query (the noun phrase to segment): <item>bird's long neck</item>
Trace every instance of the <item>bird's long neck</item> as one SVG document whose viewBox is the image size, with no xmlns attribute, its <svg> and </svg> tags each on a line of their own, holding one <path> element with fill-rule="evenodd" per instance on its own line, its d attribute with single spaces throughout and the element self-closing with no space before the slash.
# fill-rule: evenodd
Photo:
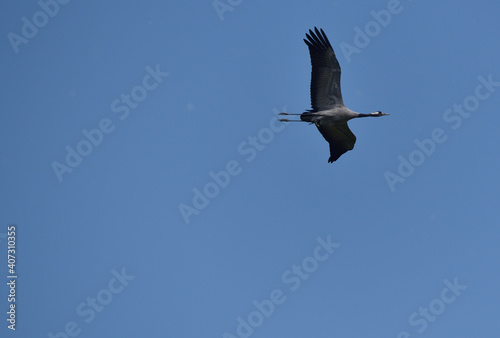
<svg viewBox="0 0 500 338">
<path fill-rule="evenodd" d="M 375 116 L 371 114 L 367 114 L 359 113 L 358 114 L 356 117 L 356 118 L 363 117 L 370 117 Z"/>
</svg>

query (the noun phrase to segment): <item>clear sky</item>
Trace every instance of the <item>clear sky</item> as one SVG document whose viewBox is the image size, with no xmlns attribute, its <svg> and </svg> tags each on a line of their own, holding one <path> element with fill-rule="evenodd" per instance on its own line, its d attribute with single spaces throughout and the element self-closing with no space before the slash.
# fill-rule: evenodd
<svg viewBox="0 0 500 338">
<path fill-rule="evenodd" d="M 382 337 L 498 337 L 500 284 L 497 260 L 500 256 L 499 199 L 500 46 L 498 42 L 500 5 L 492 1 L 277 1 L 238 0 L 202 1 L 32 1 L 4 1 L 0 6 L 1 57 L 0 190 L 0 336 L 5 337 Z M 277 112 L 300 113 L 309 108 L 310 59 L 303 37 L 313 26 L 324 28 L 341 63 L 343 100 L 350 109 L 365 113 L 379 110 L 391 115 L 383 118 L 354 120 L 348 124 L 357 137 L 356 147 L 330 165 L 328 145 L 314 126 L 300 123 L 285 125 L 275 121 Z M 15 224 L 15 283 L 8 277 L 8 227 Z M 10 304 L 15 304 L 15 332 L 8 327 Z M 12 288 L 16 303 L 7 301 Z"/>
</svg>

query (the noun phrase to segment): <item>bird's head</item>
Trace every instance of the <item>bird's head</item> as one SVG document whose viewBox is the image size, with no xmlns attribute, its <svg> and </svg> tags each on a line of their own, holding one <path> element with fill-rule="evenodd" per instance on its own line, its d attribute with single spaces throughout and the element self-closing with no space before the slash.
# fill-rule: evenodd
<svg viewBox="0 0 500 338">
<path fill-rule="evenodd" d="M 378 112 L 374 112 L 370 114 L 370 115 L 378 117 L 380 116 L 391 115 L 389 114 L 383 113 L 380 111 L 376 111 Z"/>
</svg>

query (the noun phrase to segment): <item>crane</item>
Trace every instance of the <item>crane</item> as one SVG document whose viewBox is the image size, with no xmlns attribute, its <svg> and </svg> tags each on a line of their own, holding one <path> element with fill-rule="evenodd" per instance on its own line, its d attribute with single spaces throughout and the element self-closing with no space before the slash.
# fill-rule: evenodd
<svg viewBox="0 0 500 338">
<path fill-rule="evenodd" d="M 328 163 L 332 163 L 346 152 L 353 149 L 356 141 L 356 137 L 349 128 L 347 123 L 350 119 L 364 117 L 378 117 L 388 115 L 379 111 L 373 113 L 365 114 L 355 112 L 347 108 L 343 102 L 340 85 L 341 69 L 332 47 L 324 31 L 315 27 L 313 32 L 311 29 L 304 40 L 308 47 L 310 55 L 312 68 L 310 89 L 311 103 L 312 108 L 301 114 L 280 113 L 277 115 L 300 115 L 300 120 L 292 120 L 285 118 L 281 118 L 280 121 L 285 122 L 309 122 L 315 124 L 319 131 L 329 144 L 330 148 L 330 155 Z"/>
</svg>

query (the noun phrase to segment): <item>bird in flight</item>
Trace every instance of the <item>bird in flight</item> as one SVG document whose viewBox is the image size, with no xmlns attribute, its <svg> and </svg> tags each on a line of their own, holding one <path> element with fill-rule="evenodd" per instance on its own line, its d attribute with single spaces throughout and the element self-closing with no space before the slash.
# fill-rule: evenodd
<svg viewBox="0 0 500 338">
<path fill-rule="evenodd" d="M 363 114 L 352 111 L 345 106 L 342 99 L 340 83 L 341 69 L 332 47 L 326 35 L 322 29 L 318 30 L 315 26 L 314 31 L 309 30 L 309 34 L 305 33 L 308 40 L 304 39 L 309 49 L 311 61 L 312 69 L 310 89 L 311 103 L 311 109 L 301 114 L 280 113 L 279 115 L 300 115 L 300 120 L 291 120 L 283 118 L 279 121 L 288 122 L 307 122 L 314 123 L 322 135 L 330 145 L 330 156 L 328 162 L 332 163 L 346 152 L 353 149 L 356 141 L 356 137 L 348 127 L 347 121 L 354 118 L 367 117 L 377 117 L 388 115 L 379 111 L 368 114 Z"/>
</svg>

